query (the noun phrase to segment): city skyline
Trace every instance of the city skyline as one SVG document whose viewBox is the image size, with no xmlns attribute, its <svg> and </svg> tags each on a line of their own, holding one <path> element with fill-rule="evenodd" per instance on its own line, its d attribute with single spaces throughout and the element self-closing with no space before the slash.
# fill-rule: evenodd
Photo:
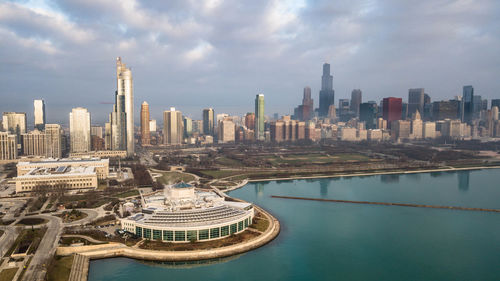
<svg viewBox="0 0 500 281">
<path fill-rule="evenodd" d="M 317 66 L 325 62 L 330 63 L 334 79 L 335 103 L 340 98 L 349 98 L 352 89 L 362 89 L 364 100 L 378 100 L 386 96 L 405 97 L 410 88 L 424 88 L 435 100 L 448 99 L 461 94 L 463 85 L 473 85 L 476 94 L 488 99 L 498 96 L 499 59 L 495 51 L 499 47 L 498 16 L 499 4 L 493 1 L 482 1 L 482 5 L 466 2 L 436 3 L 432 1 L 421 1 L 417 3 L 372 3 L 365 1 L 352 1 L 347 4 L 284 2 L 252 6 L 248 2 L 237 7 L 230 3 L 217 2 L 196 7 L 189 3 L 143 5 L 132 1 L 132 8 L 101 3 L 70 4 L 54 1 L 30 1 L 21 3 L 1 3 L 0 29 L 6 43 L 0 58 L 3 62 L 0 81 L 2 95 L 7 97 L 0 107 L 0 111 L 32 112 L 30 105 L 34 99 L 42 98 L 46 101 L 48 123 L 61 122 L 72 107 L 83 106 L 88 108 L 98 122 L 103 124 L 109 112 L 109 103 L 113 102 L 114 82 L 110 75 L 113 57 L 123 56 L 134 71 L 136 101 L 148 100 L 153 119 L 161 119 L 161 112 L 173 105 L 194 119 L 201 119 L 199 108 L 211 107 L 230 114 L 252 111 L 251 96 L 261 92 L 267 96 L 267 112 L 292 113 L 293 107 L 300 103 L 302 88 L 311 86 L 312 98 L 319 102 L 320 79 Z M 240 8 L 248 12 L 244 17 L 232 18 L 226 11 L 238 12 Z M 188 15 L 185 19 L 174 20 L 181 11 Z M 140 104 L 136 103 L 133 111 L 139 112 Z"/>
</svg>

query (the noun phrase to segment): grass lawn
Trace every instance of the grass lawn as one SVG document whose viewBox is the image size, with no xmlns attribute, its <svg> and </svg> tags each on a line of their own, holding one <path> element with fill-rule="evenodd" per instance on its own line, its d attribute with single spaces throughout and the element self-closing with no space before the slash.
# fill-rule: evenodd
<svg viewBox="0 0 500 281">
<path fill-rule="evenodd" d="M 298 164 L 302 163 L 307 164 L 324 164 L 340 162 L 345 161 L 367 161 L 370 159 L 364 155 L 356 154 L 337 154 L 333 155 L 317 154 L 288 154 L 290 155 L 274 156 L 267 156 L 266 159 L 274 165 L 285 164 Z"/>
<path fill-rule="evenodd" d="M 250 227 L 260 231 L 262 232 L 266 231 L 269 226 L 269 222 L 267 219 L 261 218 L 256 217 L 255 219 L 254 217 L 254 222 Z"/>
<path fill-rule="evenodd" d="M 23 225 L 27 226 L 43 224 L 48 222 L 47 220 L 40 218 L 24 218 L 20 220 L 16 225 Z"/>
<path fill-rule="evenodd" d="M 196 178 L 192 175 L 180 172 L 171 171 L 169 172 L 157 172 L 162 174 L 162 177 L 157 177 L 157 181 L 162 184 L 172 184 L 177 183 L 182 181 L 187 182 L 194 181 L 195 179 Z"/>
<path fill-rule="evenodd" d="M 8 281 L 12 280 L 15 275 L 17 272 L 18 268 L 8 268 L 10 269 L 5 269 L 0 272 L 0 281 Z"/>
<path fill-rule="evenodd" d="M 49 267 L 47 274 L 47 280 L 52 281 L 64 281 L 68 280 L 71 271 L 71 267 L 73 262 L 73 256 L 68 256 L 66 257 L 55 257 L 53 261 Z"/>
<path fill-rule="evenodd" d="M 131 190 L 124 192 L 116 194 L 115 197 L 119 198 L 123 198 L 133 196 L 137 196 L 139 195 L 139 191 L 135 189 Z"/>
<path fill-rule="evenodd" d="M 243 172 L 239 171 L 223 170 L 204 170 L 200 172 L 204 174 L 214 178 L 224 178 L 229 176 L 241 174 Z"/>
<path fill-rule="evenodd" d="M 218 164 L 222 164 L 221 165 L 232 167 L 230 166 L 241 166 L 242 164 L 240 161 L 233 159 L 225 157 L 219 157 L 214 161 Z"/>
</svg>

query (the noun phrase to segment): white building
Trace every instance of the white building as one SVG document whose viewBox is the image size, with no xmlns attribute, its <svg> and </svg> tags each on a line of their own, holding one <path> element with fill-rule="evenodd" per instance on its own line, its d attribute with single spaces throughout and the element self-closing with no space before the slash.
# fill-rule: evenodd
<svg viewBox="0 0 500 281">
<path fill-rule="evenodd" d="M 142 198 L 142 213 L 138 213 L 121 220 L 122 228 L 143 238 L 168 242 L 206 241 L 224 238 L 244 231 L 252 222 L 254 215 L 254 207 L 248 203 L 226 201 L 215 192 L 197 190 L 191 185 L 183 183 L 167 186 L 163 192 Z"/>
<path fill-rule="evenodd" d="M 12 160 L 17 158 L 17 148 L 16 135 L 10 134 L 7 132 L 0 132 L 0 160 Z"/>
<path fill-rule="evenodd" d="M 35 127 L 39 130 L 43 130 L 46 122 L 45 105 L 43 98 L 38 100 L 34 100 L 34 117 Z"/>
<path fill-rule="evenodd" d="M 95 158 L 91 159 L 45 159 L 40 161 L 24 162 L 18 162 L 17 167 L 17 172 L 18 176 L 22 176 L 28 173 L 34 169 L 43 168 L 52 169 L 63 166 L 68 167 L 92 167 L 96 174 L 98 179 L 106 179 L 109 175 L 109 159 L 104 159 Z"/>
<path fill-rule="evenodd" d="M 26 173 L 15 178 L 16 186 L 16 193 L 22 192 L 41 191 L 45 190 L 48 192 L 54 191 L 58 189 L 94 189 L 98 187 L 98 181 L 97 174 L 94 167 L 76 166 L 63 166 L 65 165 L 51 168 L 45 167 L 33 168 Z"/>
<path fill-rule="evenodd" d="M 80 107 L 76 108 L 73 108 L 71 113 L 69 114 L 70 120 L 70 148 L 71 152 L 87 152 L 91 150 L 91 133 L 90 126 L 91 122 L 90 113 L 85 108 Z"/>
</svg>

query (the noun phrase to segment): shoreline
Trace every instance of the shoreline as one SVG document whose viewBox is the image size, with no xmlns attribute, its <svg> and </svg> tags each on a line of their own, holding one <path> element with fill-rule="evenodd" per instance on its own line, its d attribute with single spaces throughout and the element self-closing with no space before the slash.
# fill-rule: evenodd
<svg viewBox="0 0 500 281">
<path fill-rule="evenodd" d="M 270 223 L 266 231 L 254 238 L 235 245 L 203 250 L 185 251 L 165 251 L 140 249 L 126 246 L 120 243 L 110 243 L 101 245 L 97 245 L 70 247 L 58 247 L 56 253 L 59 256 L 66 256 L 75 255 L 70 274 L 70 280 L 87 280 L 90 266 L 90 260 L 102 259 L 118 257 L 124 257 L 138 260 L 153 261 L 169 261 L 173 262 L 180 261 L 194 261 L 207 260 L 232 256 L 248 252 L 261 247 L 267 244 L 273 240 L 279 235 L 281 228 L 279 221 L 268 212 L 258 206 L 254 205 L 257 211 L 261 212 L 268 219 Z"/>
<path fill-rule="evenodd" d="M 313 176 L 303 176 L 291 177 L 275 178 L 253 179 L 248 179 L 248 183 L 249 182 L 280 181 L 308 179 L 334 178 L 343 177 L 371 176 L 376 175 L 408 174 L 427 173 L 437 172 L 460 171 L 467 170 L 471 170 L 494 169 L 500 169 L 500 166 L 478 166 L 474 167 L 451 168 L 433 169 L 418 170 L 400 171 L 392 171 L 376 172 L 372 172 L 344 174 L 321 175 Z"/>
</svg>

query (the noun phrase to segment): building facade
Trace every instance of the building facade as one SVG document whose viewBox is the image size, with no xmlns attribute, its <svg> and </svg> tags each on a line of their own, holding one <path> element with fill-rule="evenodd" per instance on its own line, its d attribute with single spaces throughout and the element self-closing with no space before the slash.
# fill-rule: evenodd
<svg viewBox="0 0 500 281">
<path fill-rule="evenodd" d="M 69 114 L 70 124 L 70 148 L 71 152 L 86 152 L 91 151 L 91 133 L 90 135 L 91 119 L 90 114 L 86 108 L 79 107 L 77 108 L 73 108 L 72 112 Z"/>
<path fill-rule="evenodd" d="M 255 100 L 255 136 L 256 140 L 262 141 L 265 140 L 264 132 L 265 130 L 265 111 L 264 95 L 262 94 L 257 94 Z"/>
<path fill-rule="evenodd" d="M 174 107 L 171 107 L 169 111 L 164 111 L 164 123 L 163 128 L 164 140 L 164 144 L 171 145 L 178 145 L 182 144 L 183 134 L 183 127 L 182 114 L 180 111 L 176 111 Z"/>
<path fill-rule="evenodd" d="M 150 135 L 150 126 L 149 128 L 150 122 L 150 115 L 148 102 L 144 101 L 141 106 L 141 143 L 143 146 L 147 146 L 151 144 Z"/>
<path fill-rule="evenodd" d="M 213 109 L 214 108 L 207 108 L 203 110 L 203 134 L 212 136 L 214 135 L 215 119 L 215 113 Z"/>
<path fill-rule="evenodd" d="M 7 132 L 0 132 L 0 160 L 12 160 L 16 159 L 18 155 L 17 152 L 17 146 L 16 135 L 12 134 L 10 134 Z"/>
<path fill-rule="evenodd" d="M 43 99 L 39 99 L 41 100 L 34 100 L 34 127 L 40 131 L 44 130 L 46 119 L 45 104 Z"/>
<path fill-rule="evenodd" d="M 323 67 L 323 71 L 321 89 L 319 95 L 319 109 L 318 113 L 319 117 L 327 117 L 328 113 L 329 107 L 334 104 L 335 97 L 333 87 L 333 77 L 330 73 L 330 64 L 324 62 Z"/>
</svg>

